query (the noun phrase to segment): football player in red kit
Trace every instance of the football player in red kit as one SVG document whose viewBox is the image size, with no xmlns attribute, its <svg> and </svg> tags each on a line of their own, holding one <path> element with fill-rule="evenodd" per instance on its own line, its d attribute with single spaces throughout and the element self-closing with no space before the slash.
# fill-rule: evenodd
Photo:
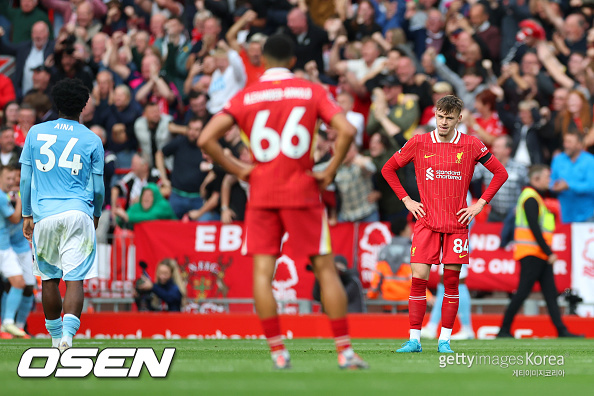
<svg viewBox="0 0 594 396">
<path fill-rule="evenodd" d="M 246 232 L 244 247 L 253 258 L 254 269 L 253 288 L 256 309 L 271 350 L 272 358 L 276 368 L 290 368 L 290 358 L 282 340 L 276 303 L 272 291 L 275 263 L 280 253 L 281 240 L 285 232 L 289 232 L 291 243 L 311 257 L 314 273 L 321 285 L 323 304 L 332 325 L 340 368 L 368 368 L 367 364 L 353 351 L 348 333 L 346 295 L 334 266 L 327 218 L 320 193 L 332 180 L 350 145 L 355 131 L 343 115 L 339 106 L 330 99 L 322 86 L 295 77 L 289 70 L 295 62 L 293 43 L 287 36 L 275 35 L 267 39 L 263 49 L 263 55 L 267 70 L 259 80 L 237 94 L 205 127 L 199 139 L 199 146 L 225 169 L 250 183 L 249 199 L 246 211 Z M 323 172 L 311 173 L 314 163 L 312 149 L 315 145 L 316 123 L 319 118 L 338 131 L 334 155 L 328 167 Z M 255 163 L 254 167 L 244 166 L 225 155 L 218 141 L 235 122 L 241 128 L 244 138 L 248 140 Z"/>
<path fill-rule="evenodd" d="M 507 171 L 478 138 L 459 133 L 455 128 L 462 118 L 463 101 L 453 95 L 448 95 L 437 102 L 435 111 L 437 128 L 428 134 L 414 136 L 383 167 L 382 174 L 397 195 L 417 220 L 414 231 L 411 253 L 411 263 L 413 275 L 409 303 L 410 340 L 396 352 L 421 352 L 420 335 L 423 319 L 426 309 L 426 290 L 431 265 L 443 263 L 445 292 L 442 307 L 442 325 L 438 345 L 438 352 L 451 353 L 450 338 L 458 307 L 458 289 L 461 266 L 469 263 L 468 236 L 468 225 L 492 198 L 507 179 Z M 476 203 L 467 208 L 466 197 L 475 166 L 479 161 L 495 175 L 489 186 Z M 403 188 L 395 171 L 413 160 L 421 202 L 413 201 Z"/>
</svg>

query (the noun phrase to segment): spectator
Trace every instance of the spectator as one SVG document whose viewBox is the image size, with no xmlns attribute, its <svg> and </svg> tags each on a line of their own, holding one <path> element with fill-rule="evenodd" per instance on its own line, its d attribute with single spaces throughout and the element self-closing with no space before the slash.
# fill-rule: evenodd
<svg viewBox="0 0 594 396">
<path fill-rule="evenodd" d="M 158 103 L 160 113 L 174 115 L 177 111 L 178 99 L 179 93 L 174 83 L 168 82 L 160 75 L 161 65 L 160 59 L 152 53 L 148 52 L 142 59 L 141 72 L 141 77 L 134 79 L 130 82 L 130 87 L 135 91 L 135 100 L 143 106 L 150 102 Z"/>
<path fill-rule="evenodd" d="M 264 72 L 265 69 L 262 63 L 262 47 L 266 38 L 263 34 L 256 33 L 245 42 L 243 47 L 239 42 L 237 37 L 240 30 L 247 25 L 248 27 L 257 17 L 257 13 L 251 10 L 247 10 L 228 31 L 226 35 L 227 42 L 232 49 L 238 52 L 242 59 L 247 77 L 245 86 L 249 86 L 252 82 L 257 81 Z"/>
<path fill-rule="evenodd" d="M 136 287 L 136 294 L 135 298 L 139 311 L 159 311 L 180 312 L 182 307 L 182 302 L 186 292 L 178 265 L 173 259 L 163 259 L 157 266 L 155 277 L 156 281 L 152 281 L 146 272 L 137 280 Z"/>
<path fill-rule="evenodd" d="M 340 278 L 341 283 L 345 290 L 347 299 L 347 313 L 363 313 L 367 311 L 364 303 L 364 297 L 363 288 L 357 272 L 348 269 L 348 261 L 343 255 L 335 255 L 334 262 Z M 312 296 L 315 301 L 322 303 L 319 281 L 316 279 L 313 287 Z M 307 265 L 307 271 L 313 271 L 311 265 Z"/>
<path fill-rule="evenodd" d="M 111 192 L 111 200 L 112 208 L 120 207 L 125 210 L 139 201 L 142 190 L 148 183 L 159 183 L 159 174 L 158 170 L 149 168 L 148 161 L 139 154 L 135 154 L 132 159 L 131 164 L 131 171 L 127 174 L 112 187 Z M 112 211 L 112 217 L 115 221 L 115 211 Z M 120 199 L 121 194 L 124 196 Z"/>
<path fill-rule="evenodd" d="M 39 21 L 45 23 L 48 28 L 51 27 L 47 14 L 36 6 L 38 6 L 38 0 L 20 0 L 20 8 L 13 8 L 8 1 L 0 1 L 0 14 L 6 16 L 12 24 L 12 38 L 11 42 L 14 44 L 20 44 L 30 39 L 34 24 Z M 48 36 L 52 36 L 51 31 Z"/>
<path fill-rule="evenodd" d="M 373 176 L 374 193 L 379 193 L 378 204 L 381 221 L 390 221 L 395 218 L 401 216 L 405 216 L 408 212 L 402 202 L 392 193 L 392 189 L 380 173 L 376 171 Z M 390 158 L 396 150 L 394 145 L 390 141 L 388 137 L 380 133 L 375 133 L 371 135 L 369 143 L 369 155 L 372 159 L 376 169 L 380 170 L 383 166 Z M 403 169 L 397 171 L 399 178 L 405 182 L 406 177 Z"/>
<path fill-rule="evenodd" d="M 86 64 L 84 60 L 85 55 L 83 47 L 75 45 L 75 37 L 72 35 L 65 35 L 58 38 L 54 50 L 54 58 L 55 64 L 52 71 L 52 78 L 50 84 L 54 85 L 59 81 L 66 78 L 74 79 L 75 78 L 80 79 L 91 92 L 93 88 L 93 75 L 91 69 Z"/>
<path fill-rule="evenodd" d="M 211 159 L 204 152 L 203 155 L 204 160 L 200 166 L 200 169 L 208 172 L 202 183 L 200 190 L 200 195 L 205 203 L 200 208 L 187 211 L 188 219 L 201 222 L 212 221 L 218 221 L 221 219 L 220 210 L 220 194 L 223 180 L 225 175 L 225 171 L 221 167 L 213 165 Z"/>
<path fill-rule="evenodd" d="M 110 134 L 107 138 L 107 148 L 114 152 L 120 152 L 124 150 L 136 151 L 138 144 L 135 134 L 135 123 L 143 113 L 138 103 L 132 99 L 130 89 L 125 85 L 118 85 L 113 92 L 113 103 L 109 106 L 105 107 L 101 107 L 101 113 L 99 117 L 102 125 L 104 125 L 107 131 L 111 131 L 116 124 L 123 124 L 125 128 L 125 132 L 126 138 L 119 143 L 115 141 Z"/>
<path fill-rule="evenodd" d="M 557 192 L 561 207 L 561 218 L 564 223 L 592 221 L 594 217 L 594 174 L 591 170 L 594 166 L 594 155 L 584 151 L 584 143 L 583 136 L 575 131 L 568 131 L 563 138 L 563 144 L 564 152 L 554 158 L 551 165 L 551 190 Z"/>
<path fill-rule="evenodd" d="M 183 22 L 180 17 L 172 17 L 166 22 L 165 27 L 166 34 L 164 38 L 155 40 L 154 46 L 160 49 L 164 61 L 163 69 L 168 80 L 174 83 L 178 92 L 183 92 L 184 83 L 187 73 L 186 64 L 191 46 L 191 44 L 185 34 Z"/>
<path fill-rule="evenodd" d="M 123 10 L 124 4 L 119 0 L 110 0 L 106 5 L 108 7 L 104 26 L 102 31 L 107 34 L 110 35 L 118 31 L 124 32 L 124 34 L 127 30 L 126 18 L 124 16 Z"/>
<path fill-rule="evenodd" d="M 233 221 L 244 221 L 249 183 L 239 179 L 234 175 L 228 173 L 224 176 L 221 188 L 221 221 L 224 223 L 229 223 Z M 242 144 L 238 148 L 239 156 L 239 160 L 245 163 L 252 163 L 251 153 L 248 147 Z"/>
<path fill-rule="evenodd" d="M 374 8 L 370 1 L 364 0 L 359 2 L 359 7 L 358 5 L 356 16 L 350 19 L 348 19 L 344 22 L 344 26 L 347 32 L 348 41 L 360 41 L 366 37 L 370 37 L 377 32 L 381 33 L 382 29 L 375 21 L 375 13 Z"/>
<path fill-rule="evenodd" d="M 10 101 L 4 106 L 3 111 L 3 124 L 10 127 L 14 129 L 18 122 L 18 114 L 20 107 L 17 101 Z"/>
<path fill-rule="evenodd" d="M 505 168 L 508 173 L 508 178 L 490 202 L 491 208 L 488 218 L 489 222 L 499 222 L 503 221 L 509 216 L 515 216 L 515 207 L 518 198 L 522 190 L 528 183 L 528 174 L 526 166 L 515 161 L 511 156 L 513 145 L 513 141 L 511 137 L 507 135 L 503 135 L 496 138 L 493 142 L 491 149 L 492 154 L 498 159 Z M 475 168 L 473 180 L 480 180 L 485 188 L 489 185 L 494 175 L 490 172 L 481 164 Z"/>
<path fill-rule="evenodd" d="M 478 137 L 489 149 L 496 138 L 506 133 L 506 131 L 495 109 L 496 105 L 496 96 L 490 90 L 486 89 L 479 93 L 476 97 L 475 105 L 476 113 L 472 113 L 466 110 L 462 112 L 462 120 L 467 125 L 469 134 Z"/>
<path fill-rule="evenodd" d="M 319 71 L 323 73 L 325 69 L 323 58 L 323 49 L 325 45 L 329 44 L 329 41 L 327 32 L 312 22 L 304 11 L 298 8 L 294 8 L 288 13 L 286 25 L 282 32 L 291 38 L 295 43 L 295 50 L 296 62 L 293 69 L 304 69 L 306 63 L 313 59 L 316 63 Z"/>
<path fill-rule="evenodd" d="M 338 94 L 336 99 L 338 104 L 343 110 L 348 121 L 355 127 L 357 131 L 354 140 L 358 147 L 362 147 L 364 138 L 365 126 L 365 119 L 362 113 L 358 113 L 353 111 L 354 103 L 354 99 L 352 95 L 347 92 L 343 92 Z"/>
<path fill-rule="evenodd" d="M 4 107 L 8 103 L 16 99 L 15 89 L 11 80 L 7 76 L 0 72 L 0 107 Z"/>
<path fill-rule="evenodd" d="M 110 187 L 112 183 L 112 179 L 115 174 L 116 168 L 116 155 L 108 150 L 104 149 L 104 167 L 103 176 L 105 191 L 105 198 L 103 204 L 102 213 L 99 219 L 98 225 L 96 229 L 97 243 L 107 243 L 108 241 L 107 235 L 110 227 L 111 209 L 111 200 Z M 104 148 L 105 148 L 107 142 L 105 129 L 99 125 L 92 125 L 89 129 L 97 135 L 101 140 Z"/>
<path fill-rule="evenodd" d="M 46 60 L 54 52 L 54 42 L 49 40 L 50 34 L 49 25 L 45 22 L 40 21 L 32 24 L 30 39 L 17 44 L 12 44 L 3 38 L 3 29 L 0 27 L 0 53 L 15 56 L 15 70 L 12 79 L 17 97 L 20 100 L 32 87 L 33 69 L 44 64 Z"/>
<path fill-rule="evenodd" d="M 190 69 L 192 64 L 199 58 L 203 58 L 215 49 L 221 37 L 221 21 L 217 18 L 213 17 L 211 13 L 207 13 L 208 17 L 204 19 L 201 31 L 198 32 L 203 34 L 202 35 L 199 40 L 193 46 L 190 53 L 186 67 Z M 199 21 L 198 16 L 201 14 L 197 14 L 195 21 Z"/>
<path fill-rule="evenodd" d="M 74 1 L 52 0 L 41 0 L 42 5 L 48 9 L 53 10 L 62 16 L 63 18 L 64 25 L 76 23 L 77 17 L 77 9 L 82 3 L 89 2 L 92 9 L 94 18 L 101 19 L 106 15 L 107 7 L 105 3 L 101 0 L 82 0 Z"/>
<path fill-rule="evenodd" d="M 221 45 L 215 52 L 214 56 L 216 65 L 216 69 L 212 76 L 212 81 L 208 90 L 208 94 L 210 98 L 207 104 L 208 113 L 215 114 L 220 111 L 227 102 L 238 92 L 245 86 L 246 76 L 242 59 L 235 50 L 229 49 L 225 45 Z"/>
<path fill-rule="evenodd" d="M 497 64 L 500 58 L 501 35 L 498 27 L 492 25 L 489 20 L 490 19 L 489 8 L 485 3 L 477 2 L 470 7 L 469 14 L 470 23 L 475 33 L 486 45 L 488 49 L 488 54 L 484 57 L 491 60 Z"/>
<path fill-rule="evenodd" d="M 148 158 L 150 167 L 154 167 L 156 163 L 155 158 L 157 151 L 162 149 L 172 138 L 169 129 L 169 124 L 173 118 L 167 114 L 160 114 L 158 103 L 148 103 L 145 107 L 144 112 L 142 117 L 138 118 L 134 124 L 134 132 L 139 144 L 140 152 Z M 172 162 L 167 161 L 167 168 L 171 170 Z"/>
<path fill-rule="evenodd" d="M 19 164 L 20 155 L 22 151 L 22 148 L 15 144 L 14 132 L 12 128 L 8 126 L 2 126 L 0 129 L 0 156 L 1 164 L 5 166 L 7 165 L 12 167 L 17 168 Z"/>
<path fill-rule="evenodd" d="M 162 195 L 157 185 L 153 183 L 148 183 L 142 190 L 139 201 L 131 206 L 126 210 L 120 207 L 114 208 L 114 213 L 118 220 L 118 224 L 122 225 L 126 228 L 132 229 L 135 224 L 146 221 L 176 219 L 176 217 L 168 202 Z"/>
<path fill-rule="evenodd" d="M 414 61 L 409 56 L 400 56 L 397 62 L 396 71 L 396 75 L 401 83 L 403 88 L 403 93 L 417 95 L 418 99 L 418 103 L 421 113 L 425 108 L 433 105 L 431 84 L 425 79 L 421 81 L 415 79 L 416 69 Z"/>
<path fill-rule="evenodd" d="M 211 82 L 213 74 L 217 67 L 213 56 L 208 55 L 201 58 L 197 58 L 195 62 L 190 66 L 188 74 L 184 84 L 184 91 L 187 95 L 191 94 L 191 91 L 202 92 L 207 92 Z"/>
<path fill-rule="evenodd" d="M 570 131 L 576 131 L 581 134 L 584 135 L 589 132 L 592 125 L 592 108 L 585 96 L 580 90 L 571 90 L 568 95 L 565 110 L 559 113 L 556 118 L 555 127 L 555 134 L 563 136 Z M 594 135 L 587 138 L 586 145 L 588 147 L 594 143 Z"/>
<path fill-rule="evenodd" d="M 379 131 L 390 139 L 394 147 L 399 148 L 403 146 L 407 140 L 411 138 L 413 130 L 417 127 L 420 117 L 420 112 L 418 102 L 413 95 L 406 95 L 402 93 L 402 85 L 396 76 L 390 75 L 381 80 L 381 86 L 384 88 L 375 88 L 373 92 L 374 100 L 372 104 L 367 126 L 367 133 L 372 134 Z"/>
<path fill-rule="evenodd" d="M 508 131 L 514 142 L 512 153 L 512 157 L 515 161 L 528 167 L 535 164 L 542 164 L 544 160 L 543 146 L 546 138 L 553 135 L 552 126 L 545 122 L 541 122 L 538 110 L 538 103 L 534 100 L 520 102 L 518 116 L 513 115 L 504 108 L 503 97 L 503 90 L 499 87 L 490 87 L 497 98 L 497 111 L 502 122 Z"/>
<path fill-rule="evenodd" d="M 353 142 L 348 151 L 342 164 L 338 170 L 335 179 L 336 186 L 341 198 L 341 204 L 338 216 L 338 221 L 345 222 L 353 222 L 357 221 L 368 222 L 379 221 L 379 214 L 377 201 L 378 197 L 376 194 L 372 194 L 373 188 L 371 177 L 377 170 L 371 158 L 361 155 L 357 146 Z"/>
<path fill-rule="evenodd" d="M 96 34 L 102 30 L 102 24 L 94 18 L 100 18 L 100 16 L 95 16 L 94 13 L 93 6 L 87 0 L 81 2 L 76 9 L 76 20 L 74 24 L 70 23 L 66 25 L 67 29 L 74 32 L 75 35 L 80 42 L 88 45 Z"/>
<path fill-rule="evenodd" d="M 157 151 L 155 158 L 156 166 L 159 171 L 162 178 L 162 185 L 171 187 L 171 193 L 169 197 L 169 202 L 176 216 L 181 219 L 188 211 L 202 207 L 204 202 L 200 194 L 200 188 L 206 175 L 200 168 L 203 158 L 201 150 L 197 145 L 197 141 L 203 128 L 204 122 L 199 119 L 195 118 L 189 121 L 187 135 L 175 137 L 172 141 L 166 144 L 162 149 Z M 169 179 L 165 165 L 165 157 L 173 156 L 173 167 Z"/>
<path fill-rule="evenodd" d="M 205 125 L 213 115 L 207 110 L 208 95 L 206 92 L 196 91 L 191 91 L 189 95 L 189 107 L 184 119 L 184 124 L 187 125 L 192 118 L 198 118 L 202 120 Z"/>
<path fill-rule="evenodd" d="M 32 77 L 32 82 L 33 84 L 32 89 L 26 92 L 25 95 L 29 93 L 34 91 L 43 93 L 51 99 L 51 90 L 52 86 L 50 85 L 51 77 L 51 73 L 50 69 L 46 66 L 42 64 L 32 69 L 33 74 Z"/>
<path fill-rule="evenodd" d="M 15 138 L 15 142 L 18 146 L 22 147 L 24 145 L 26 137 L 31 127 L 35 124 L 36 118 L 36 113 L 35 109 L 31 106 L 27 104 L 23 104 L 18 111 L 18 123 L 14 126 Z"/>
</svg>

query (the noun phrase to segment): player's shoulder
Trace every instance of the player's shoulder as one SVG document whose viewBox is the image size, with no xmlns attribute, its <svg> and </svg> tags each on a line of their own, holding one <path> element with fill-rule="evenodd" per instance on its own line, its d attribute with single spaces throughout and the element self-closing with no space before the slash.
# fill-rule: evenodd
<svg viewBox="0 0 594 396">
<path fill-rule="evenodd" d="M 475 145 L 480 146 L 484 146 L 484 144 L 480 139 L 475 136 L 473 136 L 463 133 L 459 133 L 461 134 L 460 141 L 461 144 Z"/>
</svg>

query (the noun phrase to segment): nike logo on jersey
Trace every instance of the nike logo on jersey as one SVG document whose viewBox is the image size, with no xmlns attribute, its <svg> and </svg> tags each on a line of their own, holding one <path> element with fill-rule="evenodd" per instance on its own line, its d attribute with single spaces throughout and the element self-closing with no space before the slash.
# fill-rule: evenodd
<svg viewBox="0 0 594 396">
<path fill-rule="evenodd" d="M 430 155 L 424 155 L 425 160 L 426 159 L 436 155 L 437 154 L 434 154 Z"/>
<path fill-rule="evenodd" d="M 462 255 L 461 253 L 459 256 L 459 258 L 462 258 L 467 256 L 467 254 Z"/>
</svg>

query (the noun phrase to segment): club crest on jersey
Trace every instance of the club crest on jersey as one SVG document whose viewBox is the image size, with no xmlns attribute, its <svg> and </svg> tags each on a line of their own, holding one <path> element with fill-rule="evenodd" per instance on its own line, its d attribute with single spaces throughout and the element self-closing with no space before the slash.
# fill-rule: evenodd
<svg viewBox="0 0 594 396">
<path fill-rule="evenodd" d="M 62 130 L 73 131 L 73 126 L 71 125 L 61 123 L 57 123 L 54 127 L 54 129 L 58 129 Z"/>
<path fill-rule="evenodd" d="M 411 252 L 411 256 L 414 256 L 415 254 L 416 247 L 412 247 Z"/>
<path fill-rule="evenodd" d="M 458 154 L 457 152 L 456 158 L 457 156 L 456 162 L 457 164 L 461 164 L 462 157 L 464 153 L 465 152 L 459 152 Z"/>
</svg>

